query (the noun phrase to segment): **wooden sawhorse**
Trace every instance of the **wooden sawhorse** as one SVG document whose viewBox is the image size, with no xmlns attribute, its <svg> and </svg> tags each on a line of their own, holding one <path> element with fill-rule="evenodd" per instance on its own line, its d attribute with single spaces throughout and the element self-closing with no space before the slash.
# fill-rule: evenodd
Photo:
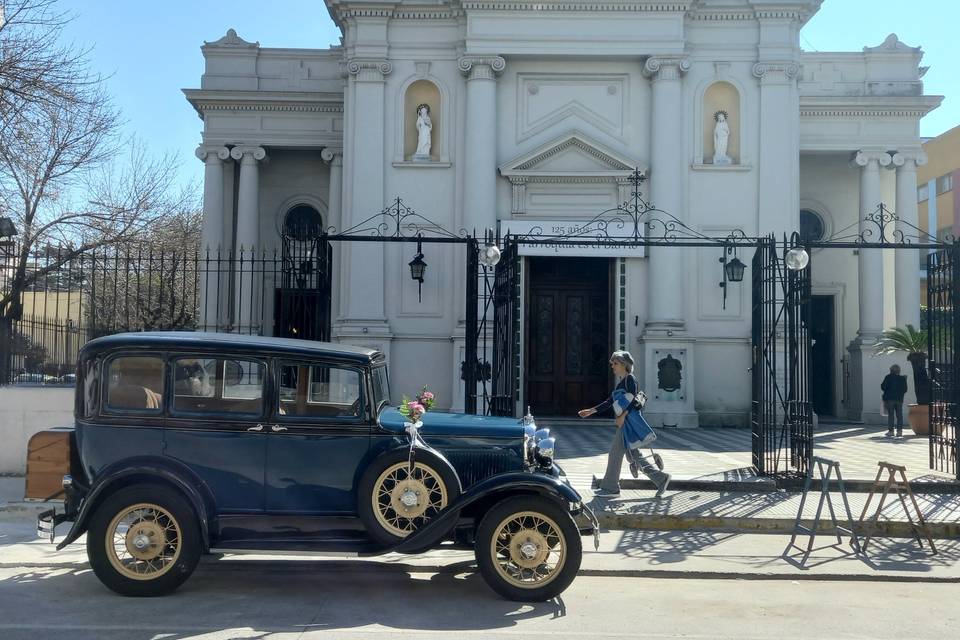
<svg viewBox="0 0 960 640">
<path fill-rule="evenodd" d="M 905 466 L 897 465 L 886 462 L 878 462 L 878 472 L 872 488 L 869 494 L 859 521 L 862 530 L 866 535 L 863 546 L 864 553 L 871 539 L 878 530 L 877 523 L 882 512 L 885 500 L 892 488 L 896 493 L 918 543 L 922 550 L 923 546 L 921 534 L 928 540 L 933 555 L 937 555 L 937 551 L 928 527 L 905 475 Z M 864 527 L 864 521 L 874 494 L 881 488 L 882 492 L 876 511 Z M 917 523 L 912 517 L 904 495 L 904 491 L 909 497 L 917 516 Z M 885 470 L 889 473 L 886 481 L 881 481 L 881 476 Z M 901 479 L 895 478 L 898 472 Z"/>
<path fill-rule="evenodd" d="M 838 544 L 842 544 L 841 533 L 851 536 L 850 543 L 857 554 L 862 552 L 858 539 L 854 530 L 852 514 L 839 466 L 839 462 L 814 456 L 809 466 L 791 540 L 788 548 L 795 546 L 796 539 L 799 534 L 807 534 L 809 538 L 805 557 L 811 553 L 822 513 L 824 503 L 826 503 Z M 807 527 L 801 524 L 805 503 L 813 480 L 814 464 L 818 468 L 821 485 L 820 498 L 812 527 Z M 830 487 L 834 472 L 836 481 L 842 498 L 847 519 L 848 527 L 842 527 L 838 524 L 830 495 Z"/>
</svg>

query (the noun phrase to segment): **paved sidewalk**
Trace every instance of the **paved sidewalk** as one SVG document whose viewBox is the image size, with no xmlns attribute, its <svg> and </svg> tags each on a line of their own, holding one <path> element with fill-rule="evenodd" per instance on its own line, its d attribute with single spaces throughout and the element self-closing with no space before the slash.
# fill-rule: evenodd
<svg viewBox="0 0 960 640">
<path fill-rule="evenodd" d="M 878 460 L 906 466 L 909 480 L 953 480 L 949 474 L 929 470 L 929 447 L 927 438 L 915 436 L 908 427 L 903 438 L 885 438 L 885 427 L 844 424 L 821 424 L 815 432 L 815 455 L 838 461 L 845 480 L 872 480 L 876 477 Z M 751 430 L 734 428 L 699 428 L 695 429 L 658 429 L 654 449 L 664 460 L 665 467 L 677 480 L 706 477 L 742 479 L 752 474 Z M 549 427 L 557 440 L 557 458 L 571 477 L 587 478 L 593 474 L 602 475 L 606 464 L 606 457 L 615 429 L 612 420 L 544 419 L 537 423 Z M 625 464 L 620 477 L 630 478 Z"/>
</svg>

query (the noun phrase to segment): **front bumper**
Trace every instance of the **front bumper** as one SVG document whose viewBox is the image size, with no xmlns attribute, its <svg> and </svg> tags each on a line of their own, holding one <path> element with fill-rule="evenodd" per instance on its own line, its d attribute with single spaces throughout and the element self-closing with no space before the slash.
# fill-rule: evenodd
<svg viewBox="0 0 960 640">
<path fill-rule="evenodd" d="M 53 544 L 55 537 L 55 527 L 65 521 L 71 521 L 74 515 L 70 513 L 58 513 L 55 507 L 40 513 L 37 518 L 37 536 L 41 538 L 46 539 Z"/>
</svg>

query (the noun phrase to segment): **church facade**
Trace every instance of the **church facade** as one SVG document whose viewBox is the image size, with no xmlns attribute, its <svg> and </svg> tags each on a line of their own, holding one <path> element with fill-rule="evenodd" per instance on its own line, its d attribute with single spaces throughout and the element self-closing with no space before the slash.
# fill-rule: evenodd
<svg viewBox="0 0 960 640">
<path fill-rule="evenodd" d="M 798 32 L 823 0 L 616 0 L 608 2 L 493 0 L 327 0 L 328 11 L 342 33 L 341 45 L 323 49 L 268 49 L 231 31 L 201 48 L 206 64 L 199 88 L 184 91 L 204 123 L 198 156 L 205 164 L 203 241 L 210 247 L 278 247 L 294 218 L 320 221 L 311 228 L 345 230 L 375 215 L 396 198 L 443 229 L 507 233 L 570 229 L 631 197 L 630 173 L 641 170 L 645 198 L 703 236 L 788 234 L 799 229 L 811 239 L 826 239 L 852 226 L 882 203 L 901 219 L 917 226 L 917 166 L 925 163 L 918 123 L 942 98 L 923 94 L 921 50 L 889 35 L 856 52 L 802 52 Z M 638 378 L 650 397 L 648 416 L 658 426 L 747 425 L 750 413 L 751 297 L 749 269 L 743 282 L 721 285 L 723 251 L 700 247 L 565 247 L 561 250 L 522 246 L 519 412 L 530 404 L 535 414 L 565 415 L 599 402 L 611 383 L 607 357 L 617 347 L 633 352 Z M 462 245 L 424 245 L 424 283 L 410 279 L 411 245 L 400 243 L 333 243 L 330 300 L 324 302 L 331 339 L 380 348 L 389 356 L 395 400 L 428 384 L 444 407 L 463 408 L 465 271 Z M 889 361 L 870 357 L 876 336 L 891 325 L 920 324 L 919 261 L 910 251 L 813 250 L 813 401 L 818 414 L 879 421 L 879 385 Z M 265 282 L 261 324 L 250 329 L 276 335 L 272 284 Z M 751 248 L 737 256 L 750 265 Z"/>
</svg>

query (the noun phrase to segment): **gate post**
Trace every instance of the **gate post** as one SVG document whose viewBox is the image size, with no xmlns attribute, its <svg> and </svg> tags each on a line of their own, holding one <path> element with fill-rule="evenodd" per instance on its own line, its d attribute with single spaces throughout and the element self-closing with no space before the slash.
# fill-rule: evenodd
<svg viewBox="0 0 960 640">
<path fill-rule="evenodd" d="M 480 302 L 478 298 L 479 259 L 479 248 L 477 239 L 470 237 L 466 245 L 465 320 L 464 353 L 460 374 L 464 384 L 464 412 L 468 414 L 477 414 L 477 384 L 478 342 L 478 309 Z"/>
</svg>

